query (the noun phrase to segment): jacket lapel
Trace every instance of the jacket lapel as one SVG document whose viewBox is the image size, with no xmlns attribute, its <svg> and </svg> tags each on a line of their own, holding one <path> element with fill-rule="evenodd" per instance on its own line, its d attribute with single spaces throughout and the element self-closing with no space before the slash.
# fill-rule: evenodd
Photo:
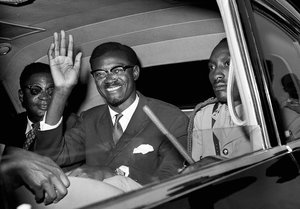
<svg viewBox="0 0 300 209">
<path fill-rule="evenodd" d="M 98 126 L 101 131 L 100 136 L 100 140 L 105 143 L 101 143 L 103 144 L 107 144 L 109 147 L 107 148 L 111 149 L 111 147 L 115 147 L 112 136 L 113 125 L 112 122 L 108 107 L 107 105 L 106 108 L 104 112 L 100 118 L 99 119 L 99 124 Z"/>
<path fill-rule="evenodd" d="M 139 103 L 127 127 L 125 131 L 119 140 L 114 150 L 110 160 L 108 161 L 110 162 L 116 157 L 131 143 L 135 140 L 135 136 L 139 134 L 145 127 L 146 125 L 149 121 L 149 119 L 143 110 L 143 106 L 147 104 L 146 98 L 143 95 L 139 94 Z"/>
</svg>

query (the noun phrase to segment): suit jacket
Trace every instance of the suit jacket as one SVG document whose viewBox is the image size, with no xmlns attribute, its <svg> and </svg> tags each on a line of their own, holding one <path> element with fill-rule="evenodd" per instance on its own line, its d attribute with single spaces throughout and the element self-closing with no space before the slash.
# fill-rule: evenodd
<svg viewBox="0 0 300 209">
<path fill-rule="evenodd" d="M 139 93 L 140 101 L 125 131 L 115 146 L 112 137 L 112 130 L 113 126 L 108 107 L 106 104 L 95 107 L 81 113 L 80 117 L 75 127 L 67 131 L 62 138 L 61 126 L 53 130 L 43 131 L 38 133 L 38 139 L 35 145 L 35 149 L 41 154 L 49 156 L 60 165 L 65 166 L 83 160 L 89 165 L 106 166 L 114 170 L 121 166 L 125 166 L 129 168 L 129 177 L 135 180 L 141 184 L 149 183 L 159 179 L 163 179 L 177 174 L 179 168 L 183 166 L 184 160 L 180 154 L 164 135 L 147 116 L 142 109 L 144 105 L 148 105 L 166 127 L 179 141 L 186 149 L 186 142 L 188 121 L 188 117 L 178 108 L 170 104 L 154 99 L 146 97 Z M 153 148 L 146 153 L 139 152 L 144 145 Z"/>
<path fill-rule="evenodd" d="M 2 132 L 1 143 L 2 143 L 8 146 L 13 146 L 17 147 L 22 148 L 24 143 L 26 140 L 26 134 L 25 134 L 27 126 L 28 121 L 27 120 L 27 112 L 23 112 L 16 115 L 16 116 L 9 119 L 6 122 L 4 126 L 2 126 Z M 63 121 L 62 125 L 63 131 L 72 127 L 73 127 L 76 121 L 77 115 L 73 113 L 69 114 L 71 115 L 65 115 L 65 119 Z M 33 145 L 30 149 L 31 150 L 33 149 Z"/>
</svg>

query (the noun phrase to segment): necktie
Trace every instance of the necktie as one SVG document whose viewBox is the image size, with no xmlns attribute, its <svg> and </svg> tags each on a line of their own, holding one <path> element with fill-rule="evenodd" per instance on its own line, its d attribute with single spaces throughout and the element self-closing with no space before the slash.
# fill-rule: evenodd
<svg viewBox="0 0 300 209">
<path fill-rule="evenodd" d="M 118 115 L 114 115 L 116 116 L 115 123 L 113 127 L 113 139 L 116 145 L 123 132 L 123 130 L 119 122 L 120 118 L 124 115 L 120 114 L 116 114 Z"/>
<path fill-rule="evenodd" d="M 26 135 L 26 140 L 23 145 L 23 149 L 30 150 L 30 147 L 33 143 L 35 139 L 36 135 L 36 131 L 39 130 L 39 125 L 41 124 L 37 123 L 33 123 L 35 124 L 32 124 L 32 128 Z"/>
</svg>

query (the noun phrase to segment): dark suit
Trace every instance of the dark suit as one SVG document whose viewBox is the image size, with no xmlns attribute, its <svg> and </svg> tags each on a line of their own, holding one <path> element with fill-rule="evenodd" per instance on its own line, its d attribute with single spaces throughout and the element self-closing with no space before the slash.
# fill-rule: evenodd
<svg viewBox="0 0 300 209">
<path fill-rule="evenodd" d="M 4 126 L 2 126 L 2 132 L 1 143 L 2 143 L 9 146 L 13 146 L 17 147 L 22 148 L 24 143 L 26 140 L 26 134 L 25 134 L 27 126 L 28 121 L 27 120 L 27 112 L 23 112 L 16 115 L 16 116 L 9 119 L 6 122 Z M 69 115 L 65 115 L 65 118 L 62 125 L 63 129 L 64 130 L 68 129 L 74 126 L 76 119 L 78 116 L 73 113 Z M 33 145 L 30 149 L 31 150 L 33 149 Z"/>
<path fill-rule="evenodd" d="M 151 183 L 156 179 L 163 179 L 171 176 L 177 173 L 177 169 L 182 168 L 184 160 L 181 156 L 169 141 L 166 136 L 162 134 L 152 121 L 148 117 L 142 109 L 144 105 L 148 105 L 166 127 L 179 141 L 186 148 L 188 117 L 176 107 L 170 104 L 155 99 L 149 98 L 139 94 L 140 99 L 137 107 L 125 131 L 115 146 L 112 137 L 112 121 L 107 104 L 94 107 L 82 113 L 74 128 L 66 132 L 64 138 L 61 137 L 62 133 L 61 127 L 47 131 L 39 132 L 36 148 L 40 153 L 49 156 L 60 165 L 64 166 L 78 161 L 85 160 L 87 165 L 107 166 L 114 170 L 122 165 L 129 167 L 129 176 L 141 184 Z M 139 153 L 133 153 L 134 149 L 142 145 L 148 144 L 153 147 L 154 151 L 145 154 Z"/>
</svg>

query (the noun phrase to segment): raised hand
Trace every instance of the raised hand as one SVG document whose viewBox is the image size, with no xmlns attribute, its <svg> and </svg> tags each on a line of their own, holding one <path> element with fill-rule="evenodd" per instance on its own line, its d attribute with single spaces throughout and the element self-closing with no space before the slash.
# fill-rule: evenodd
<svg viewBox="0 0 300 209">
<path fill-rule="evenodd" d="M 73 36 L 69 34 L 68 40 L 68 44 L 66 47 L 66 38 L 65 31 L 62 30 L 60 33 L 60 38 L 57 32 L 54 33 L 54 43 L 51 43 L 48 53 L 48 57 L 50 66 L 56 89 L 61 90 L 70 90 L 73 86 L 77 84 L 78 79 L 82 53 L 80 52 L 77 54 L 73 64 Z"/>
</svg>

